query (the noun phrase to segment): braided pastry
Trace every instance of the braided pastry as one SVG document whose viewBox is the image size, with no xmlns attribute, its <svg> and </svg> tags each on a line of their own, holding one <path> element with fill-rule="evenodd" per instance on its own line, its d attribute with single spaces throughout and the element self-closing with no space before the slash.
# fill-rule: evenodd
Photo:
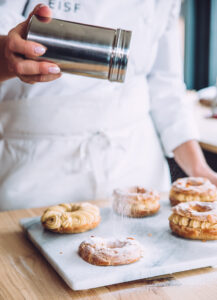
<svg viewBox="0 0 217 300">
<path fill-rule="evenodd" d="M 50 208 L 46 209 L 41 218 L 42 225 L 47 229 L 54 232 L 63 233 L 78 233 L 86 231 L 95 228 L 100 222 L 100 212 L 98 207 L 89 203 L 85 202 L 83 203 L 68 203 L 50 207 Z"/>
</svg>

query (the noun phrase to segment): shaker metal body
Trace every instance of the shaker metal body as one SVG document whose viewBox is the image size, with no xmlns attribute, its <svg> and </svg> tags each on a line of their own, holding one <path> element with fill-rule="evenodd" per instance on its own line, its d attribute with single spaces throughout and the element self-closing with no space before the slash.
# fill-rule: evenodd
<svg viewBox="0 0 217 300">
<path fill-rule="evenodd" d="M 37 16 L 33 16 L 30 21 L 28 26 L 26 39 L 43 44 L 47 49 L 46 53 L 37 59 L 42 60 L 46 60 L 54 62 L 58 64 L 62 71 L 75 74 L 99 78 L 103 79 L 107 79 L 111 81 L 124 82 L 127 67 L 130 41 L 131 39 L 131 31 L 128 31 L 120 29 L 112 29 L 65 21 L 64 20 L 43 18 Z"/>
</svg>

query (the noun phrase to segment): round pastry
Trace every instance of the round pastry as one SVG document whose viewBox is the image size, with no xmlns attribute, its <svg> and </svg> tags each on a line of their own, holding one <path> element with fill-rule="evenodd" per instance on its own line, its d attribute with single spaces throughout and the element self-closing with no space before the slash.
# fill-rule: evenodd
<svg viewBox="0 0 217 300">
<path fill-rule="evenodd" d="M 111 266 L 129 264 L 137 261 L 141 258 L 142 254 L 142 248 L 140 244 L 133 238 L 129 237 L 121 239 L 108 239 L 97 237 L 92 236 L 88 240 L 84 241 L 80 244 L 78 252 L 81 257 L 87 262 L 94 265 L 103 266 Z"/>
<path fill-rule="evenodd" d="M 185 178 L 181 178 L 175 181 L 172 185 L 169 196 L 172 207 L 173 206 L 183 202 L 195 201 L 208 202 L 212 202 L 217 200 L 217 190 L 216 186 L 212 184 L 209 180 L 205 178 L 195 177 L 189 177 Z"/>
<path fill-rule="evenodd" d="M 141 187 L 132 187 L 125 190 L 118 189 L 114 190 L 113 195 L 113 209 L 119 214 L 124 215 L 130 217 L 144 217 L 150 215 L 155 214 L 160 208 L 159 200 L 160 198 L 159 194 L 155 191 L 150 190 L 150 191 L 147 190 Z"/>
<path fill-rule="evenodd" d="M 206 202 L 201 202 L 193 201 L 179 204 L 172 208 L 173 213 L 169 218 L 169 222 L 171 230 L 178 235 L 187 238 L 191 239 L 208 240 L 217 240 L 217 203 L 215 202 L 210 203 Z"/>
<path fill-rule="evenodd" d="M 78 233 L 86 231 L 95 228 L 100 222 L 100 212 L 98 207 L 89 203 L 65 203 L 67 204 L 62 204 L 55 206 L 49 207 L 51 208 L 46 209 L 41 218 L 42 225 L 47 229 L 54 232 L 63 233 Z"/>
</svg>

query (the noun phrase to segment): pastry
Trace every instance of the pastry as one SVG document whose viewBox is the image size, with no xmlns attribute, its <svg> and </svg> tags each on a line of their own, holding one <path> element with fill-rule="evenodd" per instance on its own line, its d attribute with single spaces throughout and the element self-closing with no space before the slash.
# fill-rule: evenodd
<svg viewBox="0 0 217 300">
<path fill-rule="evenodd" d="M 159 201 L 160 197 L 158 193 L 155 191 L 149 190 L 143 189 L 145 188 L 135 186 L 124 190 L 118 189 L 114 190 L 113 195 L 113 208 L 118 214 L 130 217 L 143 217 L 157 213 L 160 208 L 160 204 Z"/>
<path fill-rule="evenodd" d="M 100 212 L 98 207 L 89 203 L 85 202 L 86 203 L 68 203 L 50 207 L 46 209 L 41 218 L 41 222 L 44 227 L 48 230 L 55 232 L 62 233 L 78 233 L 86 231 L 95 228 L 100 222 Z"/>
<path fill-rule="evenodd" d="M 200 202 L 195 201 L 189 202 L 181 203 L 172 208 L 173 213 L 169 218 L 169 224 L 172 231 L 176 234 L 182 237 L 191 239 L 208 240 L 217 240 L 217 202 L 207 203 L 209 202 Z"/>
<path fill-rule="evenodd" d="M 78 252 L 81 257 L 87 262 L 94 265 L 103 266 L 112 266 L 128 264 L 138 261 L 142 255 L 142 248 L 140 244 L 133 238 L 129 237 L 120 239 L 109 239 L 97 237 L 91 237 L 80 244 Z"/>
<path fill-rule="evenodd" d="M 195 177 L 189 177 L 185 178 L 181 178 L 175 181 L 172 185 L 169 196 L 172 207 L 173 206 L 183 202 L 195 201 L 208 202 L 212 202 L 217 200 L 217 190 L 216 186 L 212 184 L 209 180 L 205 178 Z"/>
</svg>

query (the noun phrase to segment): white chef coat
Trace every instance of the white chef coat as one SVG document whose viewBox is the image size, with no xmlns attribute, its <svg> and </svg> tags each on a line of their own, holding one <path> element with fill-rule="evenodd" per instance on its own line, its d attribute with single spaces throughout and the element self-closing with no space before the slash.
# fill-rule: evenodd
<svg viewBox="0 0 217 300">
<path fill-rule="evenodd" d="M 42 2 L 49 5 L 53 12 L 53 17 L 78 22 L 107 27 L 127 29 L 133 32 L 126 80 L 124 84 L 110 82 L 103 80 L 65 74 L 59 79 L 53 82 L 28 85 L 15 78 L 0 84 L 0 210 L 49 205 L 62 202 L 83 201 L 111 195 L 114 188 L 138 185 L 159 190 L 167 190 L 170 185 L 170 177 L 165 155 L 170 155 L 175 148 L 186 141 L 199 138 L 189 107 L 185 101 L 181 59 L 180 60 L 177 26 L 180 0 L 76 0 L 25 1 L 1 0 L 0 5 L 0 34 L 6 34 L 12 28 L 27 17 L 35 5 Z"/>
</svg>

